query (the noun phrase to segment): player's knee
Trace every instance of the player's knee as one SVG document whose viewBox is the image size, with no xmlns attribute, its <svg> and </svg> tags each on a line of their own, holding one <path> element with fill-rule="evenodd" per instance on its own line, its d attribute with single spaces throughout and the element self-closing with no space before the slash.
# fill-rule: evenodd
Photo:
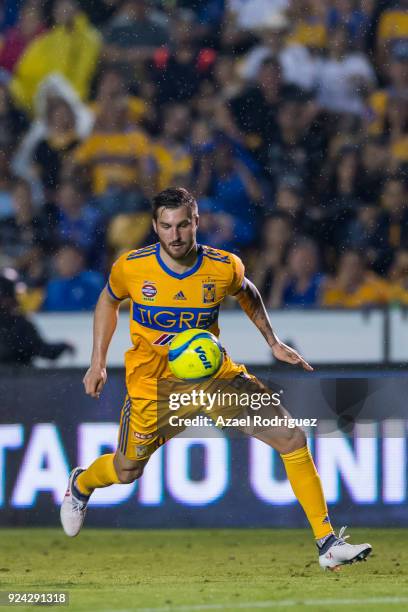
<svg viewBox="0 0 408 612">
<path fill-rule="evenodd" d="M 288 430 L 288 435 L 282 443 L 282 450 L 279 451 L 284 454 L 290 453 L 295 451 L 306 446 L 307 442 L 305 434 L 302 429 L 297 427 Z"/>
<path fill-rule="evenodd" d="M 122 469 L 124 468 L 117 469 L 117 475 L 119 480 L 121 484 L 129 484 L 140 478 L 143 473 L 143 466 L 137 466 L 130 469 Z"/>
</svg>

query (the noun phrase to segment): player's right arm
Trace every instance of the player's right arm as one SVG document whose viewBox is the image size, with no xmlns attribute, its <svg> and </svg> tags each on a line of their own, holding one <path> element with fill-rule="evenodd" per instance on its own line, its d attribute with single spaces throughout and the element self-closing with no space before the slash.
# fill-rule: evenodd
<svg viewBox="0 0 408 612">
<path fill-rule="evenodd" d="M 83 380 L 86 394 L 98 399 L 107 379 L 106 365 L 108 348 L 117 325 L 119 308 L 120 302 L 113 299 L 106 288 L 101 293 L 95 309 L 93 327 L 93 346 L 90 366 Z"/>
<path fill-rule="evenodd" d="M 123 268 L 123 264 L 126 259 L 126 255 L 121 257 L 113 264 L 107 287 L 102 291 L 95 309 L 93 327 L 93 347 L 90 367 L 86 373 L 83 381 L 86 393 L 92 397 L 99 398 L 107 379 L 106 362 L 107 364 L 107 352 L 118 321 L 119 307 L 122 300 L 128 297 L 126 278 Z"/>
</svg>

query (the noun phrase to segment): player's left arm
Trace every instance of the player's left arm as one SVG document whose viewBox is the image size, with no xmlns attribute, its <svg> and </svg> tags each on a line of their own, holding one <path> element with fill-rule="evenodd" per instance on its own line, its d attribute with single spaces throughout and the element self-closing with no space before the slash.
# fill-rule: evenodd
<svg viewBox="0 0 408 612">
<path fill-rule="evenodd" d="M 244 277 L 241 288 L 235 296 L 242 309 L 259 330 L 262 334 L 270 347 L 275 358 L 282 361 L 295 365 L 299 365 L 308 371 L 312 371 L 313 369 L 298 352 L 280 341 L 273 329 L 267 312 L 260 293 L 254 284 L 248 279 Z"/>
</svg>

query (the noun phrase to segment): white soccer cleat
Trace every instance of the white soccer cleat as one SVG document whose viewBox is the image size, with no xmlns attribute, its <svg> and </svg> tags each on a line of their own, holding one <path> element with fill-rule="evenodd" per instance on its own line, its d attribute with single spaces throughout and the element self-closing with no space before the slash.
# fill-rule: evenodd
<svg viewBox="0 0 408 612">
<path fill-rule="evenodd" d="M 82 500 L 73 493 L 73 484 L 78 475 L 84 470 L 78 467 L 72 470 L 69 477 L 68 486 L 60 510 L 60 517 L 63 529 L 66 535 L 72 537 L 76 536 L 81 529 L 85 518 L 89 496 L 87 499 L 84 495 Z"/>
<path fill-rule="evenodd" d="M 342 565 L 349 564 L 359 561 L 365 561 L 367 556 L 371 553 L 372 549 L 371 545 L 367 543 L 358 545 L 353 545 L 349 544 L 345 541 L 349 536 L 342 537 L 347 527 L 341 527 L 338 537 L 334 534 L 327 540 L 319 551 L 319 564 L 321 568 L 333 571 L 338 571 Z"/>
</svg>

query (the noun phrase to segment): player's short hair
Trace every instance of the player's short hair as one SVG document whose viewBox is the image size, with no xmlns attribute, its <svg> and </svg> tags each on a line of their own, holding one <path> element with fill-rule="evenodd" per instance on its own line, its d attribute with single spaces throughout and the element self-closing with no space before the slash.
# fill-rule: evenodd
<svg viewBox="0 0 408 612">
<path fill-rule="evenodd" d="M 157 220 L 157 213 L 159 208 L 163 207 L 173 209 L 179 208 L 181 206 L 186 206 L 193 213 L 197 214 L 198 210 L 197 202 L 193 195 L 185 188 L 180 187 L 178 188 L 169 188 L 162 191 L 153 198 L 152 203 L 153 218 Z"/>
</svg>

